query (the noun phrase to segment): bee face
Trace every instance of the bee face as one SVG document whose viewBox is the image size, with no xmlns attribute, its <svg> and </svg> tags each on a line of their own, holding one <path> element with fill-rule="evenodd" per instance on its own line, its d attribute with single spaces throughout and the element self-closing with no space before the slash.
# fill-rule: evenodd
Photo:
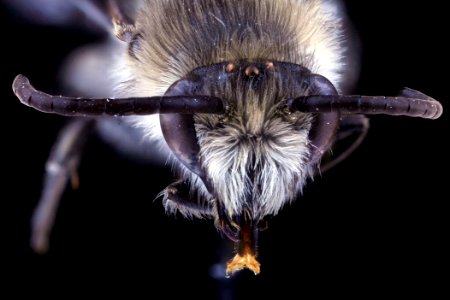
<svg viewBox="0 0 450 300">
<path fill-rule="evenodd" d="M 67 127 L 51 157 L 41 206 L 48 215 L 37 213 L 34 237 L 37 250 L 44 248 L 52 217 L 47 203 L 56 203 L 70 172 L 56 175 L 55 170 L 72 170 L 79 160 L 85 133 L 104 121 L 105 115 L 126 116 L 118 123 L 147 143 L 152 154 L 159 150 L 163 160 L 173 158 L 179 180 L 161 193 L 167 212 L 179 212 L 187 216 L 212 217 L 217 227 L 236 243 L 237 256 L 230 261 L 227 272 L 231 273 L 245 267 L 259 273 L 259 264 L 255 258 L 258 227 L 268 215 L 276 215 L 285 204 L 294 200 L 322 161 L 326 162 L 331 145 L 343 136 L 356 134 L 356 140 L 334 162 L 344 159 L 361 141 L 367 131 L 368 121 L 362 114 L 386 114 L 438 118 L 442 112 L 441 104 L 421 93 L 407 88 L 397 97 L 375 97 L 340 95 L 346 73 L 344 61 L 346 50 L 342 37 L 341 14 L 331 8 L 337 1 L 302 0 L 196 1 L 144 1 L 135 21 L 116 14 L 116 34 L 123 43 L 118 49 L 122 55 L 108 61 L 108 71 L 118 75 L 110 92 L 115 98 L 93 99 L 52 96 L 34 89 L 24 76 L 18 76 L 12 87 L 22 103 L 42 111 L 83 118 Z M 336 136 L 339 124 L 342 132 Z"/>
</svg>

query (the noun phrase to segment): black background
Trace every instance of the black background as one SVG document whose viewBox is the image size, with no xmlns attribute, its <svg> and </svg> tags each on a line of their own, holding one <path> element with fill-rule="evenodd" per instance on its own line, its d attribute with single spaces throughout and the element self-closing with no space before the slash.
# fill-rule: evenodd
<svg viewBox="0 0 450 300">
<path fill-rule="evenodd" d="M 448 234 L 448 120 L 447 114 L 435 121 L 402 117 L 373 116 L 368 137 L 358 150 L 345 162 L 308 185 L 303 196 L 273 219 L 268 230 L 260 235 L 259 249 L 262 272 L 257 277 L 246 271 L 225 282 L 211 278 L 211 266 L 233 254 L 208 220 L 188 220 L 166 216 L 159 200 L 154 201 L 157 193 L 173 180 L 170 170 L 141 164 L 120 156 L 100 140 L 93 139 L 88 144 L 79 172 L 82 184 L 78 191 L 67 189 L 58 213 L 48 256 L 33 254 L 28 245 L 30 215 L 39 197 L 46 158 L 59 129 L 66 121 L 62 117 L 39 113 L 20 104 L 11 92 L 11 84 L 16 73 L 26 74 L 37 88 L 58 93 L 58 70 L 65 56 L 77 46 L 95 41 L 98 36 L 77 30 L 32 25 L 19 19 L 0 4 L 2 62 L 0 72 L 2 124 L 1 157 L 2 191 L 1 202 L 2 227 L 1 249 L 8 251 L 2 257 L 3 287 L 13 287 L 16 296 L 29 291 L 35 296 L 55 294 L 63 297 L 71 295 L 102 296 L 125 295 L 129 298 L 163 298 L 158 293 L 165 293 L 167 298 L 220 299 L 220 289 L 229 285 L 237 300 L 252 297 L 260 299 L 301 297 L 312 293 L 316 296 L 399 296 L 437 293 L 445 288 L 442 272 L 447 274 Z M 402 3 L 383 1 L 347 1 L 348 14 L 360 36 L 362 53 L 361 74 L 355 93 L 374 95 L 395 95 L 404 85 L 419 90 L 441 101 L 445 109 L 448 102 L 449 47 L 443 44 L 449 37 L 448 16 L 444 16 L 444 2 Z"/>
</svg>

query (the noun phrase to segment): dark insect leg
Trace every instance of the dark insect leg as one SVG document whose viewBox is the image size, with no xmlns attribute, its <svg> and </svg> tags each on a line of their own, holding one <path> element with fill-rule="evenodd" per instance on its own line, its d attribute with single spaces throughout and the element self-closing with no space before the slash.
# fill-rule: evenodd
<svg viewBox="0 0 450 300">
<path fill-rule="evenodd" d="M 363 115 L 347 115 L 342 117 L 340 124 L 339 131 L 337 132 L 335 141 L 332 147 L 332 154 L 323 158 L 318 173 L 322 173 L 332 168 L 345 159 L 361 144 L 367 134 L 369 127 L 369 119 Z"/>
<path fill-rule="evenodd" d="M 217 219 L 215 220 L 216 222 L 216 227 L 229 239 L 234 242 L 238 242 L 239 240 L 239 236 L 238 238 L 240 227 L 239 229 L 238 220 L 233 220 L 233 218 L 229 217 L 229 216 L 225 210 L 225 209 L 220 203 L 216 203 L 216 213 Z"/>
<path fill-rule="evenodd" d="M 184 216 L 189 218 L 194 217 L 200 217 L 208 215 L 213 215 L 213 210 L 211 206 L 207 203 L 202 202 L 198 196 L 190 193 L 190 189 L 188 185 L 185 181 L 181 180 L 170 185 L 162 192 L 163 198 L 163 205 L 168 213 L 174 213 L 179 212 Z"/>
<path fill-rule="evenodd" d="M 76 171 L 80 161 L 82 152 L 88 136 L 93 130 L 95 121 L 90 119 L 77 119 L 67 124 L 60 133 L 47 161 L 43 190 L 39 201 L 32 218 L 31 248 L 38 253 L 45 253 L 48 249 L 49 237 L 54 221 L 59 201 L 67 183 L 70 178 L 75 189 L 78 185 L 78 178 Z"/>
</svg>

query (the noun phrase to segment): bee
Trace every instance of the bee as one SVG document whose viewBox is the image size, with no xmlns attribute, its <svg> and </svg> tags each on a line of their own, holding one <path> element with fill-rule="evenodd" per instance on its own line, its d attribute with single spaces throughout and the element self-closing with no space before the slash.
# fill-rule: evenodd
<svg viewBox="0 0 450 300">
<path fill-rule="evenodd" d="M 39 252 L 45 252 L 59 199 L 69 179 L 77 186 L 76 172 L 88 134 L 96 129 L 106 138 L 117 140 L 117 129 L 133 140 L 133 147 L 152 150 L 142 152 L 150 159 L 157 157 L 173 162 L 178 180 L 161 191 L 162 203 L 168 213 L 179 213 L 186 217 L 210 218 L 219 231 L 235 244 L 235 255 L 227 262 L 226 276 L 246 268 L 258 275 L 261 266 L 257 258 L 257 240 L 260 229 L 265 226 L 268 217 L 276 215 L 284 206 L 297 198 L 309 179 L 341 162 L 358 146 L 367 134 L 369 123 L 365 115 L 382 114 L 438 119 L 442 113 L 442 106 L 438 101 L 416 90 L 405 88 L 396 97 L 350 95 L 344 94 L 351 75 L 348 65 L 349 45 L 345 37 L 344 16 L 337 1 L 317 0 L 200 0 L 194 1 L 155 0 L 139 2 L 133 10 L 121 3 L 108 2 L 116 41 L 110 45 L 114 50 L 108 68 L 108 86 L 103 93 L 107 96 L 98 98 L 55 96 L 35 89 L 24 75 L 18 75 L 13 82 L 13 91 L 22 103 L 40 111 L 74 118 L 63 130 L 47 162 L 44 188 L 33 218 L 32 247 Z"/>
</svg>

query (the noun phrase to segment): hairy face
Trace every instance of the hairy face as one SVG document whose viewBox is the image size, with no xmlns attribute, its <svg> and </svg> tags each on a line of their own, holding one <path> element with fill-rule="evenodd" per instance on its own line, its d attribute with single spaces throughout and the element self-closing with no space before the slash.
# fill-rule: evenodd
<svg viewBox="0 0 450 300">
<path fill-rule="evenodd" d="M 309 175 L 309 141 L 308 136 L 312 120 L 311 114 L 292 113 L 285 109 L 286 99 L 305 95 L 309 91 L 302 89 L 300 72 L 292 72 L 292 78 L 280 75 L 271 63 L 253 63 L 243 62 L 238 64 L 231 63 L 225 66 L 226 71 L 225 80 L 215 80 L 213 85 L 206 85 L 199 93 L 223 98 L 227 102 L 228 112 L 223 115 L 211 115 L 199 114 L 195 118 L 197 137 L 200 148 L 200 161 L 213 188 L 215 197 L 225 209 L 229 216 L 242 215 L 244 211 L 249 212 L 253 219 L 260 219 L 269 214 L 276 214 L 285 203 L 294 200 Z"/>
<path fill-rule="evenodd" d="M 342 60 L 344 51 L 339 15 L 323 1 L 290 0 L 274 1 L 171 1 L 146 1 L 136 20 L 136 29 L 127 49 L 127 61 L 123 68 L 125 74 L 118 86 L 119 96 L 161 95 L 175 82 L 196 68 L 224 62 L 235 62 L 244 61 L 264 64 L 268 61 L 289 62 L 304 66 L 313 72 L 324 75 L 338 88 L 343 70 Z M 224 80 L 218 77 L 214 86 L 195 93 L 216 96 L 228 102 L 228 113 L 222 117 L 199 115 L 195 116 L 195 130 L 200 150 L 199 160 L 211 187 L 207 189 L 198 177 L 187 172 L 182 172 L 193 188 L 191 194 L 198 192 L 201 196 L 198 202 L 219 203 L 230 215 L 238 214 L 245 209 L 250 210 L 253 217 L 260 218 L 268 214 L 276 214 L 284 204 L 294 199 L 303 186 L 312 166 L 306 162 L 310 159 L 309 134 L 312 119 L 312 115 L 297 113 L 287 114 L 282 107 L 284 100 L 306 94 L 295 75 L 286 73 L 283 78 L 263 72 L 249 81 L 243 77 Z M 132 125 L 143 129 L 149 139 L 161 141 L 162 134 L 157 116 L 131 117 Z M 158 142 L 163 153 L 171 153 L 166 144 Z M 181 212 L 186 216 L 191 213 L 181 208 Z"/>
</svg>

